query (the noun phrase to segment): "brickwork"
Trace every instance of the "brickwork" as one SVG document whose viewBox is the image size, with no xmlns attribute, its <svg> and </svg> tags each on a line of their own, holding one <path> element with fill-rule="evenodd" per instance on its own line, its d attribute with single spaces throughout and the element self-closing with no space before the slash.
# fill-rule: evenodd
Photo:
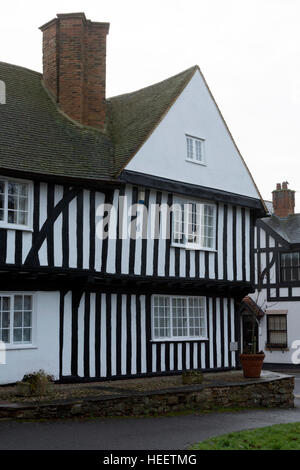
<svg viewBox="0 0 300 470">
<path fill-rule="evenodd" d="M 60 14 L 53 20 L 41 27 L 43 34 L 43 78 L 45 85 L 52 94 L 62 110 L 71 118 L 82 124 L 102 129 L 105 125 L 106 109 L 105 93 L 106 81 L 106 38 L 109 27 L 109 23 L 99 23 L 88 21 L 83 13 L 76 13 L 72 14 Z"/>
<path fill-rule="evenodd" d="M 288 182 L 283 182 L 282 185 L 279 182 L 276 186 L 276 190 L 272 191 L 273 199 L 273 207 L 275 215 L 279 217 L 287 217 L 292 214 L 294 214 L 295 202 L 295 191 L 288 189 Z"/>
</svg>

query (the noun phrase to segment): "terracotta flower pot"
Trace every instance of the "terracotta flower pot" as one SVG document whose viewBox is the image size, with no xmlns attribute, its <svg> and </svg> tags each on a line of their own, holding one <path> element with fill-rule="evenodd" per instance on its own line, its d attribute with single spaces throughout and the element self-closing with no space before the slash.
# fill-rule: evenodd
<svg viewBox="0 0 300 470">
<path fill-rule="evenodd" d="M 249 378 L 259 378 L 261 374 L 262 367 L 265 356 L 265 354 L 263 353 L 259 353 L 257 354 L 242 354 L 240 355 L 240 359 L 244 374 L 244 377 Z"/>
</svg>

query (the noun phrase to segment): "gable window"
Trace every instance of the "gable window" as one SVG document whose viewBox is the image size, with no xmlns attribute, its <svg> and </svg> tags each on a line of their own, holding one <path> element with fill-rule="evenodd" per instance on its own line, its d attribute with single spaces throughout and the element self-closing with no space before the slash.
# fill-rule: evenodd
<svg viewBox="0 0 300 470">
<path fill-rule="evenodd" d="M 272 348 L 287 348 L 287 314 L 276 314 L 274 315 L 267 315 L 267 347 Z"/>
<path fill-rule="evenodd" d="M 201 164 L 205 164 L 204 155 L 204 141 L 205 140 L 187 135 L 186 136 L 186 143 L 187 149 L 186 160 Z"/>
<path fill-rule="evenodd" d="M 0 177 L 0 227 L 25 228 L 29 228 L 31 222 L 30 217 L 32 190 L 31 183 L 22 181 L 8 180 Z"/>
<path fill-rule="evenodd" d="M 206 312 L 206 297 L 167 296 L 157 295 L 152 298 L 152 336 L 154 340 L 173 339 L 186 339 L 190 338 L 207 339 Z"/>
<path fill-rule="evenodd" d="M 285 282 L 286 281 L 296 281 L 300 280 L 300 252 L 293 252 L 289 253 L 281 253 L 280 258 L 280 263 L 281 281 Z"/>
<path fill-rule="evenodd" d="M 33 296 L 25 294 L 17 294 L 13 295 L 9 294 L 0 294 L 0 341 L 1 341 L 9 345 L 13 345 L 32 344 L 33 313 Z"/>
<path fill-rule="evenodd" d="M 173 245 L 196 249 L 209 249 L 214 250 L 215 245 L 216 208 L 214 204 L 183 200 L 175 200 L 173 207 L 173 224 L 172 239 Z"/>
</svg>

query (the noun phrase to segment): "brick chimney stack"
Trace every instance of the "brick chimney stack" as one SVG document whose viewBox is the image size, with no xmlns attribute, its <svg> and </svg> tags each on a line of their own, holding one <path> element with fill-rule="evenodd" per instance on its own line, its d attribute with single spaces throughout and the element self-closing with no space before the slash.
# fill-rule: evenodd
<svg viewBox="0 0 300 470">
<path fill-rule="evenodd" d="M 283 181 L 282 186 L 279 182 L 276 186 L 276 190 L 272 191 L 273 199 L 273 207 L 275 215 L 282 218 L 287 217 L 292 214 L 294 214 L 295 200 L 295 191 L 288 189 L 288 183 Z"/>
<path fill-rule="evenodd" d="M 81 124 L 103 129 L 106 115 L 105 89 L 106 85 L 106 39 L 109 29 L 109 23 L 92 22 L 86 18 L 84 13 L 72 13 L 68 14 L 57 14 L 57 17 L 39 28 L 43 33 L 43 76 L 44 84 L 54 97 L 63 112 Z"/>
</svg>

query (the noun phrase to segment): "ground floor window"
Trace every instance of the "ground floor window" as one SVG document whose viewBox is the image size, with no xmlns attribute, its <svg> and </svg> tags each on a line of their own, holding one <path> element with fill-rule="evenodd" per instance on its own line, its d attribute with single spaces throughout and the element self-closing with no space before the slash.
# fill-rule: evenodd
<svg viewBox="0 0 300 470">
<path fill-rule="evenodd" d="M 32 343 L 33 313 L 33 296 L 25 294 L 0 294 L 0 341 L 1 341 L 7 344 L 28 344 Z"/>
<path fill-rule="evenodd" d="M 277 314 L 275 315 L 267 315 L 267 347 L 272 348 L 287 348 L 287 314 Z"/>
<path fill-rule="evenodd" d="M 206 297 L 171 296 L 155 295 L 152 299 L 152 339 L 202 339 L 207 337 L 206 310 Z"/>
</svg>

